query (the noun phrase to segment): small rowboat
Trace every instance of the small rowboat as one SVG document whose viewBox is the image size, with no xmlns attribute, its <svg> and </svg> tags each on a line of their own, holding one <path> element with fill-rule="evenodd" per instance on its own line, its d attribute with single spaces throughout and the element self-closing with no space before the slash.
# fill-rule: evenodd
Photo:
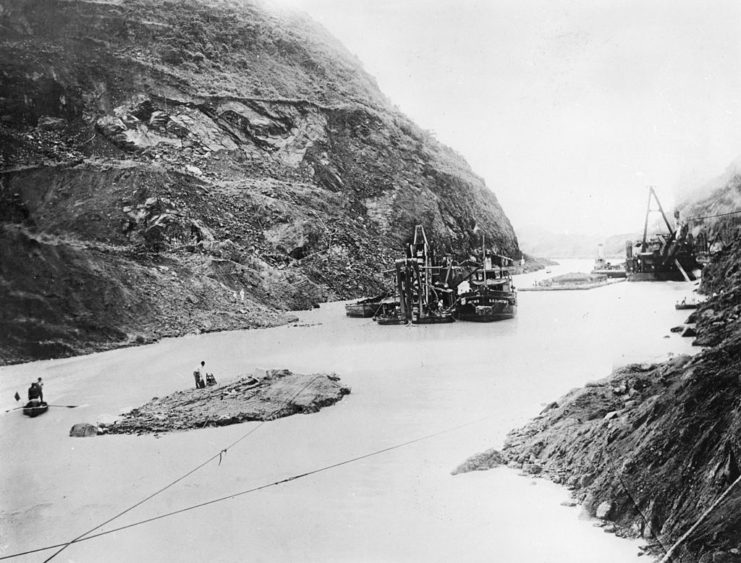
<svg viewBox="0 0 741 563">
<path fill-rule="evenodd" d="M 38 416 L 46 412 L 49 408 L 46 402 L 41 402 L 37 400 L 30 400 L 23 408 L 23 413 L 25 416 L 34 417 Z"/>
</svg>

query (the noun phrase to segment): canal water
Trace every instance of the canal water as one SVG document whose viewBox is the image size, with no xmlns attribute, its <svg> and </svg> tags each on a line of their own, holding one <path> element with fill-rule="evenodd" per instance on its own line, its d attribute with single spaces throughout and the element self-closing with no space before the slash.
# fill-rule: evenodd
<svg viewBox="0 0 741 563">
<path fill-rule="evenodd" d="M 638 561 L 638 543 L 609 536 L 574 509 L 562 505 L 569 492 L 543 480 L 524 477 L 507 468 L 454 476 L 450 472 L 472 454 L 501 445 L 506 433 L 576 386 L 607 376 L 614 367 L 631 362 L 658 361 L 676 353 L 693 353 L 690 342 L 668 331 L 687 316 L 672 305 L 694 287 L 684 283 L 621 283 L 587 291 L 520 292 L 517 319 L 488 324 L 464 323 L 430 326 L 378 326 L 370 320 L 346 318 L 342 303 L 325 304 L 319 310 L 297 313 L 301 320 L 293 326 L 169 339 L 153 345 L 0 369 L 0 448 L 0 556 L 67 541 L 94 527 L 177 478 L 250 431 L 254 431 L 214 462 L 100 530 L 104 531 L 347 461 L 362 458 L 312 475 L 73 545 L 56 559 L 60 561 L 461 561 L 605 563 Z M 260 425 L 256 423 L 154 436 L 116 436 L 82 439 L 67 437 L 73 423 L 111 420 L 119 413 L 192 384 L 192 371 L 202 359 L 221 382 L 261 369 L 288 368 L 297 372 L 336 372 L 353 391 L 338 404 L 314 414 L 294 416 Z M 41 375 L 48 402 L 78 408 L 54 408 L 36 420 L 3 411 L 16 406 L 11 396 Z M 548 275 L 590 269 L 588 261 L 565 261 Z M 541 272 L 515 278 L 521 288 L 548 274 Z M 52 551 L 27 555 L 20 560 L 43 561 Z M 362 456 L 409 442 L 413 443 L 368 457 Z"/>
</svg>

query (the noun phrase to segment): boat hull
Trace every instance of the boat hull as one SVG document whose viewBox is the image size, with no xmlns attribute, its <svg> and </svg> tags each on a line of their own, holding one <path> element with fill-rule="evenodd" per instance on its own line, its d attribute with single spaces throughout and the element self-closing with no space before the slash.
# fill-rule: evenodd
<svg viewBox="0 0 741 563">
<path fill-rule="evenodd" d="M 416 319 L 412 319 L 412 324 L 442 324 L 451 323 L 455 321 L 452 315 L 444 315 L 440 316 L 429 316 L 421 318 Z"/>
<path fill-rule="evenodd" d="M 379 313 L 382 308 L 383 300 L 387 297 L 383 295 L 376 297 L 370 298 L 351 303 L 345 305 L 346 315 L 350 317 L 361 318 L 368 318 L 373 317 Z"/>
<path fill-rule="evenodd" d="M 512 307 L 509 311 L 497 313 L 459 313 L 457 317 L 458 320 L 472 322 L 491 322 L 515 318 L 516 314 L 516 307 Z"/>
<path fill-rule="evenodd" d="M 350 317 L 361 318 L 366 318 L 373 317 L 375 313 L 378 308 L 378 304 L 372 306 L 367 304 L 354 303 L 345 305 L 346 315 Z"/>
<path fill-rule="evenodd" d="M 591 271 L 591 275 L 604 275 L 610 278 L 626 278 L 627 274 L 626 270 L 622 269 L 596 269 Z"/>
<path fill-rule="evenodd" d="M 461 321 L 478 322 L 491 322 L 515 318 L 517 311 L 517 304 L 516 293 L 512 292 L 497 291 L 495 292 L 475 292 L 463 294 L 456 309 L 456 318 Z"/>
<path fill-rule="evenodd" d="M 635 282 L 646 281 L 686 281 L 683 275 L 678 271 L 639 272 L 633 272 L 628 274 L 627 281 Z"/>
<path fill-rule="evenodd" d="M 33 401 L 29 401 L 23 408 L 23 414 L 32 418 L 38 416 L 47 412 L 48 408 L 47 403 L 43 402 Z"/>
<path fill-rule="evenodd" d="M 407 324 L 407 320 L 405 318 L 395 317 L 390 317 L 380 316 L 373 319 L 380 325 L 403 325 Z"/>
</svg>

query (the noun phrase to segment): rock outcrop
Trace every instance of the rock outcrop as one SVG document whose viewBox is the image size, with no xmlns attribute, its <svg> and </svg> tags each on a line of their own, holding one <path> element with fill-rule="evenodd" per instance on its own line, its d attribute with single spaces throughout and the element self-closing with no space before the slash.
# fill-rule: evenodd
<svg viewBox="0 0 741 563">
<path fill-rule="evenodd" d="M 0 0 L 0 363 L 70 355 L 190 332 L 270 325 L 287 321 L 283 311 L 310 307 L 327 299 L 348 298 L 378 292 L 390 281 L 383 274 L 418 224 L 423 224 L 438 251 L 467 255 L 477 246 L 476 224 L 502 252 L 520 258 L 516 237 L 495 196 L 460 157 L 397 111 L 352 56 L 320 27 L 304 17 L 272 12 L 254 2 L 128 0 L 124 3 L 29 0 Z"/>
<path fill-rule="evenodd" d="M 90 437 L 98 435 L 99 431 L 98 427 L 92 424 L 88 423 L 76 423 L 71 427 L 69 434 L 70 437 Z"/>
</svg>

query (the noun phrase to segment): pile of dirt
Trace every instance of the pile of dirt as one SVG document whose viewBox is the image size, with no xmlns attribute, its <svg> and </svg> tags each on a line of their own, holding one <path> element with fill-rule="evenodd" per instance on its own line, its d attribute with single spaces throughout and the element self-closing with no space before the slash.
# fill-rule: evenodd
<svg viewBox="0 0 741 563">
<path fill-rule="evenodd" d="M 244 377 L 232 382 L 199 389 L 183 390 L 163 398 L 155 398 L 146 404 L 127 413 L 113 423 L 99 425 L 99 434 L 135 434 L 156 433 L 235 424 L 247 421 L 266 421 L 301 413 L 312 413 L 337 402 L 350 393 L 350 389 L 341 385 L 338 376 L 331 374 L 297 374 L 284 369 L 268 371 L 263 378 Z"/>
<path fill-rule="evenodd" d="M 49 2 L 45 0 L 3 0 L 0 10 L 0 244 L 3 252 L 0 279 L 0 364 L 71 355 L 192 332 L 270 325 L 287 320 L 281 311 L 309 308 L 327 300 L 375 295 L 388 288 L 392 280 L 384 275 L 412 234 L 415 224 L 422 224 L 436 251 L 468 257 L 481 241 L 475 226 L 506 255 L 521 258 L 515 234 L 495 196 L 459 155 L 442 145 L 393 107 L 356 59 L 308 17 L 273 12 L 258 2 L 132 0 L 125 2 Z M 138 305 L 128 291 L 142 295 Z M 101 298 L 89 297 L 91 287 Z"/>
<path fill-rule="evenodd" d="M 705 290 L 713 293 L 696 313 L 699 343 L 715 343 L 694 357 L 680 356 L 660 364 L 624 366 L 606 378 L 573 391 L 547 407 L 535 420 L 509 434 L 501 452 L 492 449 L 469 460 L 456 472 L 487 469 L 504 463 L 522 470 L 525 474 L 543 476 L 569 487 L 588 513 L 602 519 L 610 530 L 622 536 L 649 538 L 657 556 L 668 550 L 741 475 L 738 458 L 741 453 L 741 278 L 741 244 L 738 240 L 717 257 L 707 272 Z M 672 561 L 741 561 L 741 487 L 736 485 L 711 514 L 681 544 Z"/>
</svg>

